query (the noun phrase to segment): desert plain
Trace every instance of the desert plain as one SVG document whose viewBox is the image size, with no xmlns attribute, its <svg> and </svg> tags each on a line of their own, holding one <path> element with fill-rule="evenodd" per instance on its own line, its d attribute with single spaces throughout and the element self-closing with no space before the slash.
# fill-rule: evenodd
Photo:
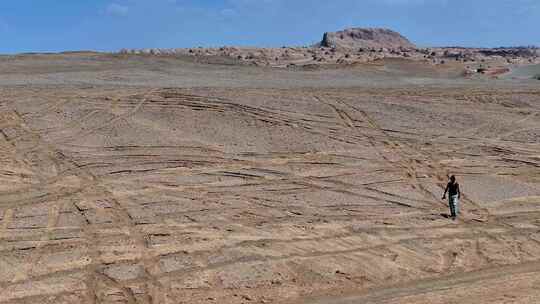
<svg viewBox="0 0 540 304">
<path fill-rule="evenodd" d="M 531 78 L 540 68 L 536 65 L 511 67 L 504 76 L 464 75 L 465 63 L 438 64 L 394 58 L 343 66 L 273 68 L 238 64 L 199 62 L 188 56 L 80 53 L 0 56 L 0 303 L 278 303 L 282 304 L 453 303 L 540 303 L 540 81 Z M 441 199 L 449 175 L 456 175 L 462 189 L 461 213 L 457 220 L 450 219 L 447 202 Z"/>
</svg>

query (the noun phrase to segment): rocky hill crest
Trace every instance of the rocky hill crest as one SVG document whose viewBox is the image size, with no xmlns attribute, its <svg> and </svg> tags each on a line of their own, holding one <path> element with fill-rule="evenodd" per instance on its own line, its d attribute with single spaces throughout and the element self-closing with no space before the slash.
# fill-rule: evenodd
<svg viewBox="0 0 540 304">
<path fill-rule="evenodd" d="M 325 47 L 332 47 L 344 49 L 356 49 L 360 48 L 369 49 L 375 48 L 376 49 L 384 48 L 391 49 L 414 49 L 417 47 L 403 36 L 397 32 L 388 29 L 380 28 L 351 28 L 340 31 L 325 33 L 321 42 L 320 41 L 320 46 Z"/>
</svg>

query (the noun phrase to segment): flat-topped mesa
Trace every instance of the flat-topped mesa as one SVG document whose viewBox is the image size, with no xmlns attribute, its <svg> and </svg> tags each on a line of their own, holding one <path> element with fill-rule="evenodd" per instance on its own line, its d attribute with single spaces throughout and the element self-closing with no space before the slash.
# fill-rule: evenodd
<svg viewBox="0 0 540 304">
<path fill-rule="evenodd" d="M 406 38 L 397 32 L 388 29 L 378 28 L 351 28 L 336 32 L 328 32 L 324 34 L 323 39 L 319 45 L 323 47 L 332 47 L 344 49 L 355 49 L 359 48 L 370 49 L 374 48 L 375 49 L 385 48 L 390 49 L 414 49 L 417 47 Z"/>
</svg>

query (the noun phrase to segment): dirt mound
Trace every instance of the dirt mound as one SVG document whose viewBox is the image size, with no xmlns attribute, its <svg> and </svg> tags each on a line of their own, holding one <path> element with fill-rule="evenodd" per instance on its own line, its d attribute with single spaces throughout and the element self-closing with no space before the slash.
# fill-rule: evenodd
<svg viewBox="0 0 540 304">
<path fill-rule="evenodd" d="M 346 49 L 367 48 L 379 48 L 399 49 L 397 48 L 413 49 L 417 47 L 409 41 L 409 40 L 397 32 L 388 29 L 376 28 L 351 28 L 336 32 L 329 32 L 325 33 L 321 42 L 320 45 L 324 47 L 333 47 Z"/>
</svg>

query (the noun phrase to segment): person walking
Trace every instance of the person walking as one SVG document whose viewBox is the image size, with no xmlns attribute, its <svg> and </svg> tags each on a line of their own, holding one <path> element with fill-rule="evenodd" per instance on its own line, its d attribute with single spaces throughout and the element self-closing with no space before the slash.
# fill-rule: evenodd
<svg viewBox="0 0 540 304">
<path fill-rule="evenodd" d="M 458 212 L 459 214 L 459 200 L 461 195 L 460 190 L 459 184 L 456 180 L 456 176 L 452 175 L 449 182 L 448 183 L 442 198 L 444 200 L 446 199 L 446 195 L 448 192 L 449 198 L 449 205 L 452 219 L 455 220 L 457 217 Z"/>
</svg>

